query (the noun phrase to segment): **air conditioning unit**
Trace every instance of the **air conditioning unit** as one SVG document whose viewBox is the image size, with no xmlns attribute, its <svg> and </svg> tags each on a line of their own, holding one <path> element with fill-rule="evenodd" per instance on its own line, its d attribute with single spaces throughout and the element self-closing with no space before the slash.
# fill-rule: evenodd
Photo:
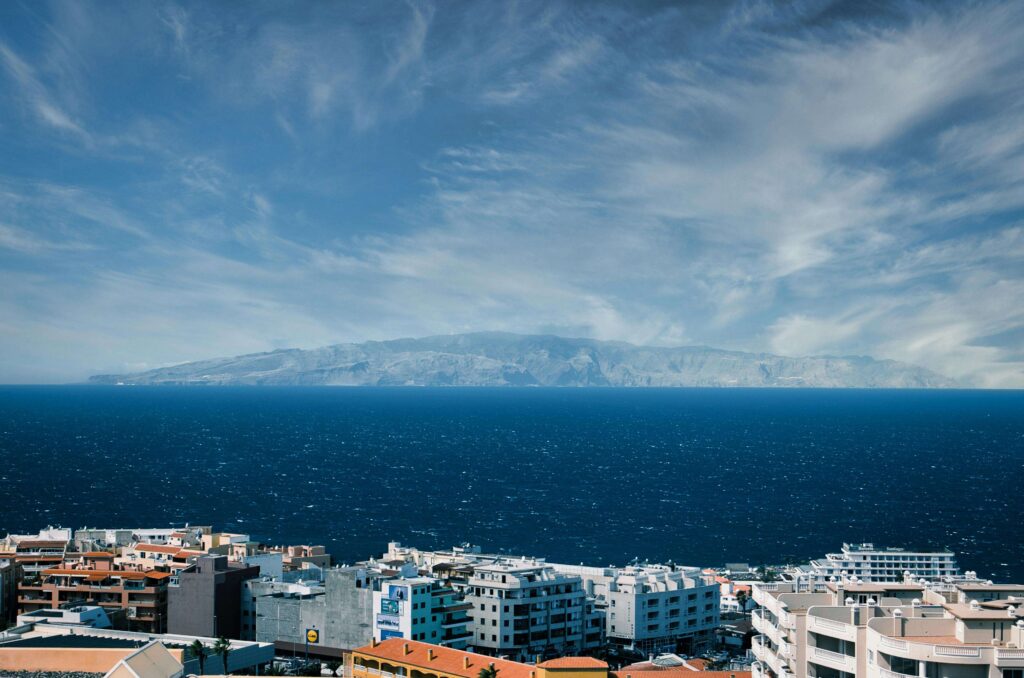
<svg viewBox="0 0 1024 678">
<path fill-rule="evenodd" d="M 1001 647 L 1004 645 L 1004 641 L 997 639 L 993 638 L 992 640 L 991 638 L 991 645 L 994 646 Z"/>
</svg>

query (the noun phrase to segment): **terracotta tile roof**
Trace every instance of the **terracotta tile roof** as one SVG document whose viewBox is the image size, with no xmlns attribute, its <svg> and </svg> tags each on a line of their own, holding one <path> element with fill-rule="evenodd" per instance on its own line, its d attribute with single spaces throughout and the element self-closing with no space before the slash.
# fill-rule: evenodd
<svg viewBox="0 0 1024 678">
<path fill-rule="evenodd" d="M 621 670 L 610 673 L 610 678 L 663 678 L 674 673 L 684 674 L 689 678 L 752 678 L 752 671 L 705 671 L 697 672 L 697 676 L 692 675 L 696 672 L 681 667 L 675 669 L 651 671 L 633 671 Z"/>
<path fill-rule="evenodd" d="M 477 678 L 480 670 L 492 664 L 499 672 L 499 678 L 530 678 L 529 674 L 535 668 L 529 665 L 421 642 L 396 638 L 390 638 L 379 643 L 375 646 L 369 645 L 358 648 L 353 652 L 384 661 L 400 663 L 464 678 Z M 429 659 L 427 650 L 433 650 L 433 659 Z M 404 652 L 407 645 L 409 652 Z M 465 662 L 468 657 L 468 668 Z"/>
<path fill-rule="evenodd" d="M 181 547 L 175 546 L 155 544 L 142 543 L 135 545 L 134 550 L 137 552 L 147 552 L 160 553 L 175 554 L 182 549 Z"/>
<path fill-rule="evenodd" d="M 100 551 L 91 551 L 79 554 L 84 557 L 95 558 L 113 558 L 114 554 L 108 552 Z"/>
<path fill-rule="evenodd" d="M 18 550 L 25 548 L 54 548 L 59 547 L 63 548 L 67 546 L 67 542 L 60 540 L 27 540 L 18 542 L 16 546 Z"/>
<path fill-rule="evenodd" d="M 582 669 L 595 668 L 608 669 L 608 664 L 602 661 L 592 657 L 578 656 L 571 656 L 553 659 L 543 662 L 537 665 L 538 668 L 551 669 Z"/>
<path fill-rule="evenodd" d="M 151 571 L 142 572 L 121 570 L 80 570 L 64 568 L 50 568 L 43 571 L 43 575 L 67 575 L 75 577 L 85 577 L 90 579 L 94 579 L 98 577 L 107 577 L 136 580 L 149 578 L 154 579 L 165 579 L 171 575 L 165 572 Z"/>
</svg>

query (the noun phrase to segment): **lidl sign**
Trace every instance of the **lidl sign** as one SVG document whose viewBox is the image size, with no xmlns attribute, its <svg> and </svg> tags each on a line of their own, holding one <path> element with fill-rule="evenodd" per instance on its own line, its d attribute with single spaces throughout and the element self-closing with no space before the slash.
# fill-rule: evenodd
<svg viewBox="0 0 1024 678">
<path fill-rule="evenodd" d="M 306 642 L 310 644 L 318 644 L 319 640 L 319 634 L 317 629 L 306 629 Z"/>
</svg>

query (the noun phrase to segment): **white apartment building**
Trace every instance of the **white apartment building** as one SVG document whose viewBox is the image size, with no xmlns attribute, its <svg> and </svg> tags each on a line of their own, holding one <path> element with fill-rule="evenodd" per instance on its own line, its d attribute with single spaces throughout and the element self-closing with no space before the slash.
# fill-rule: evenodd
<svg viewBox="0 0 1024 678">
<path fill-rule="evenodd" d="M 462 650 L 466 648 L 472 635 L 468 628 L 470 621 L 467 612 L 472 604 L 459 600 L 454 590 L 429 577 L 410 577 L 381 582 L 381 590 L 373 592 L 373 638 L 379 641 L 397 637 L 442 645 Z"/>
<path fill-rule="evenodd" d="M 589 628 L 592 643 L 602 634 L 596 626 L 601 623 L 596 609 L 589 607 L 580 576 L 561 573 L 545 563 L 526 559 L 501 561 L 475 565 L 465 592 L 465 601 L 471 604 L 469 612 L 473 637 L 470 644 L 474 651 L 495 656 L 505 656 L 516 661 L 532 661 L 538 656 L 544 657 L 581 654 L 584 650 L 601 644 L 588 645 L 586 632 Z"/>
<path fill-rule="evenodd" d="M 912 550 L 894 547 L 877 548 L 871 543 L 852 544 L 844 543 L 841 552 L 828 554 L 822 559 L 811 560 L 808 566 L 787 570 L 784 577 L 791 580 L 801 580 L 811 584 L 828 582 L 833 576 L 837 579 L 856 577 L 863 582 L 888 582 L 897 583 L 903 581 L 904 573 L 908 572 L 916 578 L 939 579 L 958 576 L 959 570 L 954 552 L 946 550 L 936 551 Z"/>
<path fill-rule="evenodd" d="M 752 621 L 759 634 L 753 640 L 755 678 L 1019 678 L 1024 667 L 1024 586 L 1001 586 L 978 580 L 953 584 L 913 581 L 909 577 L 905 583 L 895 584 L 854 581 L 829 583 L 809 592 L 795 592 L 793 582 L 754 585 L 754 599 L 762 607 L 754 612 Z"/>
<path fill-rule="evenodd" d="M 581 577 L 586 592 L 606 614 L 605 624 L 606 636 L 610 642 L 647 654 L 676 653 L 694 654 L 710 647 L 714 641 L 713 631 L 720 623 L 720 585 L 711 578 L 702 576 L 699 568 L 664 565 L 633 565 L 622 568 L 608 568 L 551 564 L 556 571 Z"/>
</svg>

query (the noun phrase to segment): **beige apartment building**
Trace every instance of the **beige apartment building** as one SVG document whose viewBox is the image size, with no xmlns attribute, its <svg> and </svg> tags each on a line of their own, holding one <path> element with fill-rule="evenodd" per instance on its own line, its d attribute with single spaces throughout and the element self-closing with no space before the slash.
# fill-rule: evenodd
<svg viewBox="0 0 1024 678">
<path fill-rule="evenodd" d="M 997 585 L 981 580 L 953 583 L 913 582 L 909 576 L 904 583 L 870 583 L 853 579 L 812 586 L 813 590 L 797 591 L 795 582 L 784 582 L 754 585 L 753 597 L 760 607 L 751 616 L 757 634 L 751 646 L 756 659 L 753 669 L 753 678 L 1022 678 L 1024 668 L 1024 585 Z"/>
</svg>

